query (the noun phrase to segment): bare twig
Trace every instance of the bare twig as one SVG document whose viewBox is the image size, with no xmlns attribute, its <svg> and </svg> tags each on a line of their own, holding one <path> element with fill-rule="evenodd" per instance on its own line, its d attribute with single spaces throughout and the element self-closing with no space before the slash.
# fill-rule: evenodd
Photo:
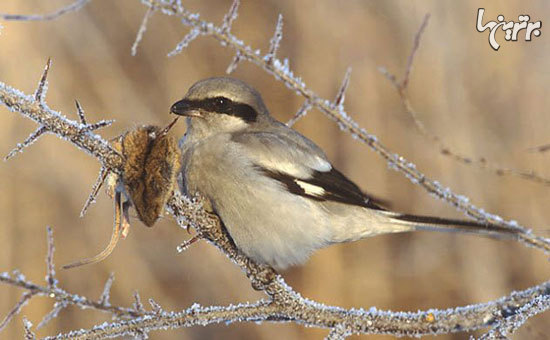
<svg viewBox="0 0 550 340">
<path fill-rule="evenodd" d="M 66 302 L 62 301 L 56 301 L 53 307 L 49 313 L 45 315 L 38 325 L 37 326 L 37 330 L 41 329 L 43 327 L 58 316 L 61 311 L 69 305 Z"/>
<path fill-rule="evenodd" d="M 264 56 L 265 60 L 268 64 L 272 64 L 275 58 L 276 58 L 276 54 L 283 36 L 283 18 L 282 14 L 279 14 L 276 26 L 273 37 L 270 41 L 270 45 L 269 50 L 265 57 Z M 222 34 L 224 34 L 223 31 Z"/>
<path fill-rule="evenodd" d="M 115 278 L 115 277 L 114 273 L 111 273 L 105 283 L 101 296 L 98 301 L 99 304 L 107 306 L 110 306 L 110 291 Z"/>
<path fill-rule="evenodd" d="M 185 48 L 195 39 L 201 34 L 201 30 L 197 28 L 192 28 L 177 45 L 175 49 L 168 53 L 168 57 L 172 57 L 182 52 L 184 48 Z"/>
<path fill-rule="evenodd" d="M 54 263 L 54 256 L 55 248 L 53 240 L 53 233 L 52 229 L 49 225 L 47 228 L 47 248 L 46 265 L 47 271 L 46 280 L 48 287 L 52 288 L 56 288 L 58 282 L 56 278 L 56 275 Z"/>
<path fill-rule="evenodd" d="M 415 36 L 412 49 L 407 61 L 406 69 L 400 84 L 400 88 L 404 89 L 407 88 L 409 80 L 409 76 L 413 66 L 414 58 L 419 47 L 421 39 L 430 19 L 430 13 L 427 13 L 424 17 L 421 25 Z"/>
<path fill-rule="evenodd" d="M 21 310 L 34 295 L 32 292 L 25 292 L 20 299 L 2 321 L 0 324 L 0 331 L 2 331 L 10 322 Z"/>
<path fill-rule="evenodd" d="M 65 14 L 78 11 L 90 2 L 92 0 L 77 0 L 65 7 L 59 9 L 51 13 L 42 15 L 34 14 L 29 15 L 11 14 L 4 14 L 0 13 L 0 19 L 4 20 L 15 21 L 47 21 L 54 20 Z"/>
<path fill-rule="evenodd" d="M 510 175 L 534 182 L 546 185 L 550 185 L 550 179 L 541 176 L 532 170 L 527 171 L 516 169 L 503 167 L 488 161 L 485 157 L 475 158 L 461 154 L 445 144 L 440 137 L 429 130 L 422 121 L 419 114 L 413 107 L 408 94 L 408 88 L 410 76 L 414 62 L 415 57 L 420 45 L 421 38 L 429 21 L 430 15 L 426 14 L 422 23 L 414 38 L 413 46 L 407 60 L 407 65 L 401 81 L 398 81 L 396 76 L 392 74 L 384 67 L 380 67 L 379 70 L 392 84 L 395 88 L 398 94 L 405 111 L 410 115 L 417 129 L 424 137 L 433 142 L 442 154 L 466 165 L 474 165 L 482 169 L 490 171 L 498 176 Z M 544 150 L 546 146 L 540 146 L 538 150 Z"/>
<path fill-rule="evenodd" d="M 222 23 L 221 29 L 222 33 L 226 33 L 225 34 L 230 32 L 233 21 L 237 18 L 238 14 L 238 9 L 240 4 L 240 0 L 234 0 L 229 10 L 224 17 Z"/>
<path fill-rule="evenodd" d="M 143 18 L 134 42 L 131 48 L 131 55 L 133 56 L 137 55 L 137 49 L 147 29 L 148 20 L 151 18 L 155 11 L 155 7 L 149 7 L 146 12 Z"/>
</svg>

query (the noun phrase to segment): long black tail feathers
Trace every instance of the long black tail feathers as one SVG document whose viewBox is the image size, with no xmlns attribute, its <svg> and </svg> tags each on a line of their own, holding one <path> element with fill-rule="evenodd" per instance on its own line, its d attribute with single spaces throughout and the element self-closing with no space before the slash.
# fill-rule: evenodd
<svg viewBox="0 0 550 340">
<path fill-rule="evenodd" d="M 502 239 L 516 239 L 519 234 L 524 233 L 520 230 L 517 230 L 497 225 L 487 223 L 485 224 L 473 221 L 426 216 L 413 215 L 409 214 L 395 214 L 391 218 L 399 223 L 403 223 L 414 226 L 416 230 L 420 230 L 444 232 L 451 232 L 477 234 L 493 238 Z"/>
</svg>

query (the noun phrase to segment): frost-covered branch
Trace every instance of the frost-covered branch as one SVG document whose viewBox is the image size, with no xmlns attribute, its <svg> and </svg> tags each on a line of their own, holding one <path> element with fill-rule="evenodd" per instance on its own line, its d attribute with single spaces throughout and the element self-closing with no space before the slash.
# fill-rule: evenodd
<svg viewBox="0 0 550 340">
<path fill-rule="evenodd" d="M 547 293 L 546 295 L 538 296 L 529 302 L 518 308 L 516 312 L 511 315 L 506 316 L 499 320 L 491 330 L 482 336 L 481 336 L 479 340 L 490 340 L 507 339 L 530 318 L 546 311 L 550 309 L 550 294 Z"/>
<path fill-rule="evenodd" d="M 59 137 L 68 141 L 95 157 L 110 170 L 115 172 L 119 172 L 122 165 L 123 159 L 109 144 L 109 143 L 98 135 L 93 133 L 93 129 L 88 124 L 84 124 L 68 119 L 60 113 L 49 108 L 43 98 L 45 80 L 41 80 L 35 97 L 27 95 L 16 89 L 0 81 L 0 102 L 13 112 L 17 112 L 39 124 L 40 128 L 44 128 L 48 133 L 52 133 Z M 48 61 L 44 74 L 47 74 L 49 67 L 50 61 Z"/>
</svg>

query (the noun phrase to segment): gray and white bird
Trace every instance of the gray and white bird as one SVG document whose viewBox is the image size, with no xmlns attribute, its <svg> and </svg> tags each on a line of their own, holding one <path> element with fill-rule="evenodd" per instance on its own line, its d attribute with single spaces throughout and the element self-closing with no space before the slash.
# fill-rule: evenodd
<svg viewBox="0 0 550 340">
<path fill-rule="evenodd" d="M 182 99 L 171 106 L 171 112 L 187 117 L 187 132 L 180 142 L 183 157 L 182 168 L 183 183 L 182 192 L 188 195 L 199 193 L 207 199 L 210 209 L 218 215 L 237 247 L 253 260 L 281 269 L 304 263 L 315 250 L 336 243 L 352 241 L 379 234 L 425 230 L 477 233 L 498 237 L 514 237 L 514 231 L 497 226 L 480 224 L 472 221 L 457 220 L 397 213 L 385 209 L 340 172 L 333 167 L 321 149 L 306 137 L 271 117 L 259 93 L 244 82 L 231 78 L 210 78 L 196 82 Z"/>
</svg>

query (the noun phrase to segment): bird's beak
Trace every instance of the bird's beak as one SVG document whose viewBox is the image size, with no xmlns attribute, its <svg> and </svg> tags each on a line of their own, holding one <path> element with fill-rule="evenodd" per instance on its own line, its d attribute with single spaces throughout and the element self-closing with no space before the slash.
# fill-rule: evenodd
<svg viewBox="0 0 550 340">
<path fill-rule="evenodd" d="M 192 101 L 186 99 L 182 99 L 171 106 L 170 112 L 179 115 L 191 117 L 200 117 L 202 116 L 200 110 L 195 107 L 192 105 Z"/>
</svg>

